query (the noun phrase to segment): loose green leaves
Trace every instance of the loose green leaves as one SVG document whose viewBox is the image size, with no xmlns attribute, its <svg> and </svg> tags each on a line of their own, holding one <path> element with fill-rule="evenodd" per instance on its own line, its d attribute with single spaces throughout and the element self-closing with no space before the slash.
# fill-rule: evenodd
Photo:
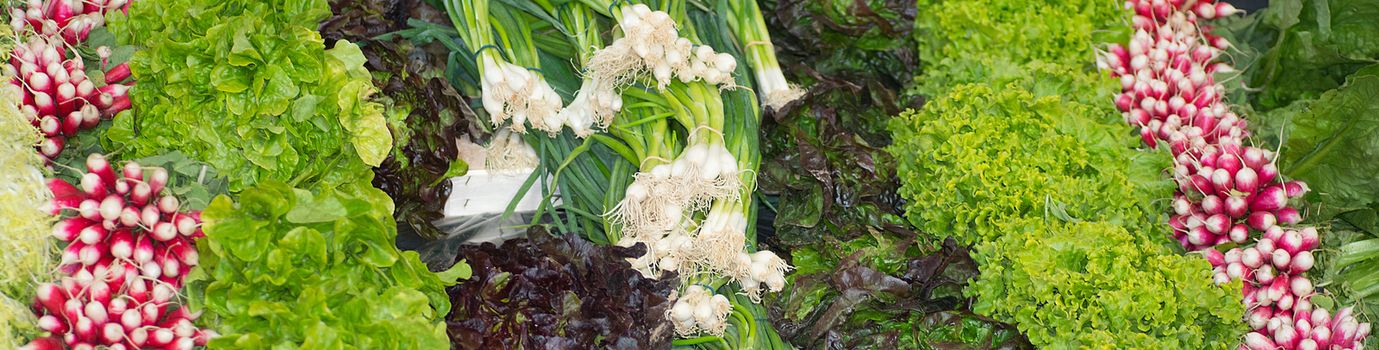
<svg viewBox="0 0 1379 350">
<path fill-rule="evenodd" d="M 265 182 L 242 192 L 237 203 L 225 196 L 217 197 L 204 212 L 206 238 L 198 242 L 203 264 L 189 278 L 193 305 L 200 305 L 207 313 L 210 326 L 223 335 L 210 343 L 211 347 L 332 349 L 343 348 L 400 349 L 436 349 L 450 346 L 444 325 L 439 322 L 451 307 L 444 289 L 460 278 L 469 278 L 468 266 L 462 263 L 441 274 L 429 272 L 415 252 L 399 252 L 395 247 L 396 228 L 391 215 L 393 206 L 384 193 L 363 182 L 348 183 L 335 189 L 305 190 L 274 182 Z"/>
<path fill-rule="evenodd" d="M 365 176 L 369 166 L 379 165 L 392 147 L 392 134 L 388 131 L 381 106 L 369 100 L 374 89 L 360 49 L 350 42 L 337 42 L 329 51 L 314 25 L 330 13 L 325 1 L 232 1 L 178 0 L 134 4 L 128 16 L 113 15 L 109 27 L 121 43 L 139 48 L 129 63 L 139 84 L 130 91 L 137 112 L 118 115 L 105 138 L 135 158 L 177 151 L 209 164 L 228 177 L 230 190 L 237 192 L 265 180 L 330 187 Z"/>
</svg>

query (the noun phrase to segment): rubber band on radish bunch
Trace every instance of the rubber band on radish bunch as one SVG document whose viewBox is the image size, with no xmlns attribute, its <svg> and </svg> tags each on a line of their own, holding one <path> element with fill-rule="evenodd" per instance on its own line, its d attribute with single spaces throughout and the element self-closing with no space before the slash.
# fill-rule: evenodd
<svg viewBox="0 0 1379 350">
<path fill-rule="evenodd" d="M 1224 88 L 1214 82 L 1214 74 L 1233 72 L 1229 65 L 1214 61 L 1231 44 L 1198 22 L 1240 13 L 1229 4 L 1210 1 L 1133 0 L 1125 4 L 1135 12 L 1132 22 L 1136 32 L 1127 46 L 1114 45 L 1098 59 L 1098 65 L 1120 79 L 1122 91 L 1114 100 L 1129 124 L 1139 127 L 1142 142 L 1153 148 L 1165 141 L 1174 160 L 1173 176 L 1179 187 L 1173 201 L 1174 214 L 1169 221 L 1176 239 L 1190 251 L 1200 251 L 1214 267 L 1214 281 L 1223 284 L 1235 279 L 1244 280 L 1244 303 L 1248 310 L 1246 321 L 1253 331 L 1245 335 L 1243 349 L 1360 349 L 1370 327 L 1357 321 L 1348 306 L 1334 315 L 1310 303 L 1317 290 L 1304 274 L 1316 264 L 1311 250 L 1318 248 L 1320 235 L 1315 227 L 1297 226 L 1303 219 L 1295 203 L 1309 190 L 1304 182 L 1283 180 L 1276 165 L 1277 154 L 1248 144 L 1247 122 L 1223 100 Z M 1220 252 L 1214 247 L 1224 244 L 1246 244 L 1255 238 L 1251 246 Z"/>
<path fill-rule="evenodd" d="M 199 260 L 193 240 L 203 236 L 198 212 L 183 212 L 177 196 L 161 195 L 169 179 L 167 169 L 143 167 L 130 161 L 118 170 L 100 154 L 93 154 L 86 161 L 87 171 L 76 186 L 60 179 L 49 180 L 48 187 L 55 195 L 48 209 L 50 213 L 70 215 L 52 228 L 52 236 L 67 243 L 58 270 L 65 275 L 58 283 L 39 285 L 37 295 L 39 327 L 51 333 L 50 337 L 37 339 L 28 346 L 33 349 L 46 349 L 61 346 L 76 349 L 104 346 L 129 349 L 158 348 L 188 349 L 205 344 L 215 333 L 197 328 L 192 322 L 198 317 L 177 300 L 184 278 Z"/>
</svg>

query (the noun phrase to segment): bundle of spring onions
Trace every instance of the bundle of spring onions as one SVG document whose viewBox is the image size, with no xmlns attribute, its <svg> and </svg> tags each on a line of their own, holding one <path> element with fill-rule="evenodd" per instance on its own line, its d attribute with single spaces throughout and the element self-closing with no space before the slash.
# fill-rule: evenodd
<svg viewBox="0 0 1379 350">
<path fill-rule="evenodd" d="M 532 176 L 548 177 L 554 188 L 542 188 L 548 199 L 559 190 L 561 203 L 547 202 L 540 212 L 558 232 L 583 235 L 596 243 L 646 247 L 646 254 L 628 261 L 646 277 L 677 278 L 681 283 L 667 316 L 684 346 L 733 347 L 780 345 L 774 331 L 757 323 L 765 318 L 757 304 L 763 292 L 782 290 L 789 267 L 776 253 L 756 249 L 754 188 L 760 160 L 758 139 L 762 107 L 778 108 L 803 94 L 785 81 L 758 7 L 751 2 L 721 0 L 716 2 L 587 0 L 559 4 L 546 0 L 520 5 L 488 0 L 446 0 L 446 8 L 465 48 L 461 54 L 472 59 L 482 107 L 495 128 L 505 126 L 517 134 L 533 128 L 545 133 L 526 133 L 525 140 L 538 151 L 541 170 Z"/>
</svg>

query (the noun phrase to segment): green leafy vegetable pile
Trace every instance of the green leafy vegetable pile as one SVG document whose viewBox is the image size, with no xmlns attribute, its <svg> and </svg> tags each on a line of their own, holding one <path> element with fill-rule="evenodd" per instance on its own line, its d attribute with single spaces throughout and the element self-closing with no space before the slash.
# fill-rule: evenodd
<svg viewBox="0 0 1379 350">
<path fill-rule="evenodd" d="M 210 342 L 211 347 L 265 348 L 286 346 L 308 348 L 436 349 L 449 347 L 444 325 L 439 322 L 451 307 L 443 288 L 469 273 L 463 264 L 441 274 L 431 273 L 414 252 L 400 252 L 394 247 L 395 229 L 391 201 L 383 192 L 361 181 L 314 192 L 293 188 L 279 182 L 266 182 L 242 192 L 236 202 L 225 196 L 217 197 L 203 213 L 206 237 L 201 240 L 201 266 L 189 279 L 194 303 L 204 307 L 215 330 L 222 334 Z"/>
<path fill-rule="evenodd" d="M 952 237 L 972 246 L 981 274 L 964 293 L 976 297 L 975 312 L 1016 324 L 1035 346 L 1061 348 L 1093 347 L 1126 348 L 1234 348 L 1244 327 L 1237 285 L 1221 288 L 1211 282 L 1209 265 L 1198 257 L 1181 255 L 1170 249 L 1161 214 L 1172 185 L 1161 176 L 1168 159 L 1140 150 L 1109 102 L 1119 86 L 1093 69 L 1095 44 L 1126 39 L 1125 26 L 1130 13 L 1112 2 L 1024 2 L 995 0 L 987 1 L 923 1 L 916 20 L 923 73 L 912 91 L 932 97 L 922 110 L 903 113 L 889 124 L 896 143 L 887 149 L 895 155 L 908 219 L 935 239 Z"/>
<path fill-rule="evenodd" d="M 361 50 L 368 60 L 364 66 L 373 73 L 374 84 L 381 89 L 379 101 L 384 105 L 389 125 L 395 143 L 387 158 L 375 170 L 374 185 L 388 193 L 397 203 L 396 216 L 400 230 L 409 229 L 426 238 L 435 238 L 442 235 L 432 223 L 443 217 L 442 210 L 451 192 L 451 183 L 445 180 L 466 173 L 470 165 L 460 160 L 455 140 L 467 135 L 477 137 L 483 133 L 466 101 L 445 77 L 448 51 L 440 42 L 407 39 L 392 33 L 409 29 L 407 20 L 449 24 L 444 13 L 418 0 L 390 0 L 386 1 L 342 0 L 330 3 L 335 15 L 322 23 L 321 32 L 327 43 L 342 40 L 361 43 Z"/>
<path fill-rule="evenodd" d="M 134 158 L 179 151 L 207 163 L 229 177 L 231 191 L 240 191 L 264 180 L 328 187 L 366 177 L 370 166 L 381 164 L 393 144 L 380 104 L 368 101 L 374 90 L 369 72 L 362 66 L 367 61 L 356 45 L 341 41 L 328 51 L 313 25 L 331 15 L 326 0 L 225 1 L 177 0 L 140 2 L 131 7 L 128 16 L 113 16 L 109 26 L 124 44 L 134 45 L 138 50 L 129 64 L 138 83 L 131 93 L 136 112 L 119 115 L 105 137 Z"/>
<path fill-rule="evenodd" d="M 792 287 L 766 301 L 773 323 L 791 344 L 807 348 L 1030 348 L 1028 342 L 1013 327 L 970 312 L 961 290 L 967 279 L 977 276 L 974 262 L 952 240 L 940 247 L 915 239 L 918 235 L 904 218 L 894 158 L 883 149 L 892 142 L 885 126 L 891 116 L 920 105 L 922 98 L 901 95 L 917 67 L 911 34 L 915 3 L 903 1 L 815 1 L 811 2 L 781 2 L 774 10 L 772 34 L 783 64 L 791 68 L 790 80 L 803 83 L 810 91 L 799 101 L 775 112 L 763 124 L 763 163 L 760 187 L 771 210 L 765 212 L 773 230 L 759 229 L 766 245 L 789 252 L 795 270 L 787 277 Z"/>
<path fill-rule="evenodd" d="M 29 307 L 38 283 L 49 279 L 46 275 L 56 267 L 55 248 L 49 239 L 54 218 L 40 208 L 50 203 L 52 195 L 45 183 L 43 169 L 44 160 L 32 147 L 42 139 L 40 133 L 24 117 L 19 108 L 22 97 L 15 90 L 0 91 L 0 316 L 0 347 L 18 348 L 39 333 L 36 319 Z M 0 57 L 8 57 L 9 47 L 0 47 Z M 0 74 L 0 79 L 10 79 L 7 75 Z"/>
<path fill-rule="evenodd" d="M 672 272 L 658 279 L 644 277 L 625 260 L 645 254 L 645 249 L 595 245 L 575 235 L 552 237 L 542 229 L 533 228 L 526 239 L 509 240 L 500 245 L 462 246 L 456 259 L 469 263 L 475 273 L 473 278 L 450 289 L 454 307 L 447 321 L 452 341 L 458 349 L 519 348 L 615 349 L 654 349 L 669 347 L 673 334 L 672 326 L 664 316 L 672 304 L 666 297 L 676 286 Z"/>
<path fill-rule="evenodd" d="M 1063 67 L 1084 67 L 1095 58 L 1094 43 L 1122 41 L 1129 35 L 1130 12 L 1124 10 L 1122 2 L 1092 0 L 1058 1 L 989 0 L 979 1 L 919 0 L 917 5 L 920 10 L 915 20 L 915 37 L 919 44 L 918 50 L 923 74 L 916 77 L 914 91 L 934 98 L 959 84 L 992 81 L 1006 81 L 1024 76 L 1028 63 L 1041 62 Z M 1100 96 L 1089 95 L 1085 101 L 1102 101 Z"/>
<path fill-rule="evenodd" d="M 900 192 L 911 204 L 906 211 L 913 224 L 938 237 L 954 236 L 968 245 L 992 240 L 1004 234 L 1003 222 L 1024 217 L 1070 218 L 1113 222 L 1155 238 L 1164 233 L 1158 218 L 1162 208 L 1151 201 L 1172 192 L 1172 185 L 1157 172 L 1168 167 L 1168 159 L 1136 150 L 1137 140 L 1125 137 L 1126 127 L 1098 122 L 1099 117 L 1112 113 L 1101 106 L 1083 104 L 1064 98 L 1079 91 L 1075 85 L 1060 85 L 1060 74 L 1038 67 L 1025 82 L 1003 85 L 960 85 L 916 113 L 903 114 L 892 122 L 896 142 L 890 150 L 897 155 L 911 154 L 898 162 L 898 171 L 904 184 Z"/>
<path fill-rule="evenodd" d="M 1235 298 L 1239 287 L 1215 288 L 1210 279 L 1210 266 L 1199 257 L 1178 255 L 1168 249 L 1151 200 L 1172 192 L 1157 176 L 1158 165 L 1133 163 L 1167 161 L 1149 154 L 1138 158 L 1130 144 L 1113 131 L 1125 128 L 1097 122 L 1098 110 L 1060 96 L 1076 94 L 1076 90 L 1039 90 L 1040 78 L 994 87 L 984 84 L 960 85 L 919 111 L 902 114 L 891 124 L 897 141 L 890 151 L 914 156 L 900 158 L 899 171 L 911 219 L 939 236 L 952 235 L 975 246 L 974 258 L 982 271 L 966 294 L 977 297 L 976 312 L 1016 323 L 1035 345 L 1075 347 L 1114 343 L 1116 348 L 1230 348 L 1243 330 L 1242 308 Z"/>
</svg>

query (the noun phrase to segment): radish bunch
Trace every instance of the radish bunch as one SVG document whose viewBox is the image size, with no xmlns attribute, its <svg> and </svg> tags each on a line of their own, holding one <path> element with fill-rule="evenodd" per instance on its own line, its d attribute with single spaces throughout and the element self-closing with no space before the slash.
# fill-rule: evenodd
<svg viewBox="0 0 1379 350">
<path fill-rule="evenodd" d="M 26 26 L 33 28 L 33 32 L 46 37 L 61 37 L 66 44 L 73 45 L 85 40 L 92 29 L 103 26 L 105 13 L 114 10 L 127 11 L 130 0 L 28 0 L 22 8 L 11 9 L 11 26 L 17 32 L 23 33 Z"/>
<path fill-rule="evenodd" d="M 130 78 L 130 71 L 126 64 L 109 67 L 104 75 L 107 85 L 96 87 L 97 82 L 87 78 L 85 64 L 80 56 L 69 54 L 61 40 L 36 34 L 26 43 L 16 45 L 5 69 L 14 73 L 8 88 L 20 90 L 22 98 L 21 110 L 30 123 L 39 129 L 46 138 L 37 147 L 41 154 L 50 159 L 56 158 L 64 148 L 65 140 L 78 132 L 95 126 L 104 118 L 108 118 L 131 107 L 128 92 L 130 86 L 116 83 Z"/>
<path fill-rule="evenodd" d="M 1176 239 L 1189 250 L 1202 252 L 1214 268 L 1214 281 L 1224 284 L 1235 278 L 1244 280 L 1244 302 L 1249 311 L 1246 320 L 1252 330 L 1245 338 L 1244 349 L 1360 349 L 1370 327 L 1355 320 L 1348 307 L 1332 317 L 1325 310 L 1312 307 L 1311 298 L 1317 291 L 1305 274 L 1316 263 L 1311 251 L 1319 245 L 1318 231 L 1312 227 L 1292 227 L 1301 222 L 1301 213 L 1291 204 L 1309 190 L 1300 181 L 1285 181 L 1280 177 L 1273 152 L 1244 144 L 1248 124 L 1222 100 L 1224 88 L 1214 82 L 1213 74 L 1232 72 L 1232 67 L 1214 60 L 1230 44 L 1226 39 L 1206 33 L 1211 29 L 1199 27 L 1198 22 L 1239 13 L 1232 5 L 1210 1 L 1180 0 L 1130 0 L 1126 4 L 1136 12 L 1132 22 L 1137 31 L 1126 48 L 1115 44 L 1098 59 L 1098 65 L 1120 79 L 1122 91 L 1114 100 L 1128 123 L 1138 127 L 1142 141 L 1153 148 L 1166 141 L 1174 158 L 1173 176 L 1178 186 L 1172 206 L 1174 214 L 1169 221 Z M 1215 246 L 1228 243 L 1247 244 L 1254 237 L 1259 237 L 1252 246 L 1220 253 Z"/>
<path fill-rule="evenodd" d="M 115 349 L 187 349 L 204 344 L 214 333 L 196 328 L 193 323 L 196 317 L 176 300 L 185 276 L 199 261 L 193 240 L 203 236 L 198 213 L 181 213 L 177 197 L 159 195 L 168 181 L 168 172 L 160 168 L 144 168 L 133 162 L 125 164 L 118 175 L 110 162 L 97 153 L 86 159 L 87 171 L 76 186 L 59 179 L 50 180 L 49 185 L 55 196 L 50 212 L 57 214 L 66 211 L 77 215 L 61 221 L 53 228 L 53 236 L 69 244 L 61 256 L 60 271 L 67 275 L 56 284 L 44 284 L 38 288 L 35 309 L 40 317 L 39 327 L 51 333 L 52 337 L 35 340 L 29 348 L 44 349 L 66 346 L 75 349 L 89 349 L 99 345 Z"/>
<path fill-rule="evenodd" d="M 1315 287 L 1303 274 L 1314 266 L 1315 260 L 1311 251 L 1320 245 L 1316 228 L 1288 229 L 1273 225 L 1253 247 L 1232 249 L 1223 254 L 1213 249 L 1203 251 L 1216 268 L 1214 277 L 1220 284 L 1235 279 L 1244 279 L 1244 301 L 1249 311 L 1246 321 L 1254 332 L 1247 334 L 1245 347 L 1249 349 L 1360 349 L 1362 340 L 1369 334 L 1370 324 L 1357 322 L 1350 308 L 1344 308 L 1333 317 L 1326 310 L 1312 307 L 1311 298 L 1316 292 Z"/>
</svg>

